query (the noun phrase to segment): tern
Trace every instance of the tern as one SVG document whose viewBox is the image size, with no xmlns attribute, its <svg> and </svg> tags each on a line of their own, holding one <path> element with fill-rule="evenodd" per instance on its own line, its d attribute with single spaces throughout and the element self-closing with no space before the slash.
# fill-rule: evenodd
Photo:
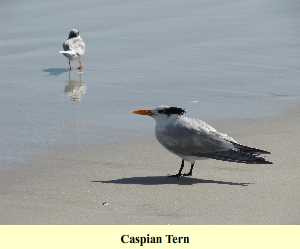
<svg viewBox="0 0 300 249">
<path fill-rule="evenodd" d="M 162 145 L 168 150 L 182 159 L 179 171 L 176 175 L 171 175 L 176 177 L 185 176 L 192 176 L 192 173 L 196 160 L 211 159 L 240 163 L 253 164 L 272 164 L 272 162 L 266 160 L 261 154 L 270 154 L 270 152 L 263 150 L 242 145 L 233 138 L 223 133 L 219 132 L 214 128 L 202 120 L 190 118 L 185 115 L 186 111 L 184 109 L 177 107 L 170 107 L 160 107 L 153 109 L 142 109 L 133 111 L 134 114 L 150 116 L 155 120 L 155 134 L 158 141 Z M 190 171 L 186 174 L 182 174 L 185 160 L 191 163 Z"/>
<path fill-rule="evenodd" d="M 79 31 L 76 29 L 72 29 L 69 33 L 68 37 L 63 43 L 63 51 L 59 51 L 59 53 L 63 54 L 64 56 L 68 58 L 69 62 L 69 70 L 71 70 L 71 60 L 78 59 L 79 61 L 79 65 L 78 69 L 81 70 L 82 70 L 83 66 L 81 61 L 81 57 L 85 54 L 85 44 L 81 37 L 80 38 Z"/>
</svg>

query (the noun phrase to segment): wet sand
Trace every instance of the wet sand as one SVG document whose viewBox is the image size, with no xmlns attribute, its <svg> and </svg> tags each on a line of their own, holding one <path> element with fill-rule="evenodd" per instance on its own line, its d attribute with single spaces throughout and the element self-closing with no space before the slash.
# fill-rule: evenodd
<svg viewBox="0 0 300 249">
<path fill-rule="evenodd" d="M 35 156 L 29 165 L 11 168 L 0 168 L 0 224 L 7 224 L 300 224 L 300 215 L 299 211 L 300 201 L 299 190 L 300 186 L 299 133 L 300 111 L 295 111 L 273 119 L 247 120 L 236 122 L 211 123 L 218 129 L 226 132 L 245 144 L 269 150 L 273 153 L 268 158 L 274 162 L 272 166 L 238 164 L 209 160 L 197 162 L 193 177 L 184 177 L 180 181 L 166 176 L 177 172 L 180 160 L 162 148 L 152 136 L 145 136 L 125 144 L 120 143 L 103 146 L 98 145 L 77 148 L 72 146 L 57 148 L 46 154 Z"/>
</svg>

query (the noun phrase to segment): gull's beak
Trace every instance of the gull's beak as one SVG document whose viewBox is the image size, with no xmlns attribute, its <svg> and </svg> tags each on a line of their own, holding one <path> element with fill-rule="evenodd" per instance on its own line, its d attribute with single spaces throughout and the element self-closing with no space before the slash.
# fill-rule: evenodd
<svg viewBox="0 0 300 249">
<path fill-rule="evenodd" d="M 140 110 L 136 110 L 132 112 L 132 113 L 140 115 L 144 115 L 151 116 L 153 115 L 153 111 L 151 110 L 142 109 Z"/>
</svg>

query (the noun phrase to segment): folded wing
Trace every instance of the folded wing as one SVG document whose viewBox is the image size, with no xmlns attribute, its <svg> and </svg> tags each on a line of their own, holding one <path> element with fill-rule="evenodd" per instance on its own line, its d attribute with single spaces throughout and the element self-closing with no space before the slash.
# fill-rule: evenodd
<svg viewBox="0 0 300 249">
<path fill-rule="evenodd" d="M 75 56 L 80 56 L 84 55 L 85 51 L 85 44 L 81 38 L 82 37 L 77 37 L 75 38 L 67 39 L 63 44 L 63 51 L 60 51 L 61 54 Z"/>
<path fill-rule="evenodd" d="M 157 134 L 158 140 L 169 150 L 178 155 L 189 157 L 205 157 L 220 160 L 234 162 L 256 164 L 272 164 L 259 155 L 262 154 L 270 154 L 270 152 L 263 150 L 242 145 L 227 135 L 219 132 L 201 120 L 184 120 L 173 125 L 168 126 L 161 134 Z"/>
</svg>

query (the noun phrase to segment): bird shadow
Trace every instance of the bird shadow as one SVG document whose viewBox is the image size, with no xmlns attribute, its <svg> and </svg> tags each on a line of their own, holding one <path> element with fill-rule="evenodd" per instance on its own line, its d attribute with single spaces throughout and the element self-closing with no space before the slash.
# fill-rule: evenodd
<svg viewBox="0 0 300 249">
<path fill-rule="evenodd" d="M 65 68 L 47 68 L 42 70 L 44 71 L 42 72 L 45 72 L 49 74 L 51 76 L 58 76 L 64 73 L 68 72 L 69 71 Z"/>
<path fill-rule="evenodd" d="M 226 185 L 247 186 L 252 183 L 243 183 L 226 181 L 222 181 L 206 179 L 200 179 L 188 177 L 182 177 L 179 179 L 175 178 L 177 177 L 157 176 L 148 176 L 144 177 L 135 177 L 123 178 L 111 180 L 101 181 L 103 180 L 94 180 L 90 182 L 97 183 L 102 183 L 123 184 L 145 185 L 163 185 L 167 184 L 186 185 L 201 184 L 206 183 L 215 184 Z"/>
</svg>

